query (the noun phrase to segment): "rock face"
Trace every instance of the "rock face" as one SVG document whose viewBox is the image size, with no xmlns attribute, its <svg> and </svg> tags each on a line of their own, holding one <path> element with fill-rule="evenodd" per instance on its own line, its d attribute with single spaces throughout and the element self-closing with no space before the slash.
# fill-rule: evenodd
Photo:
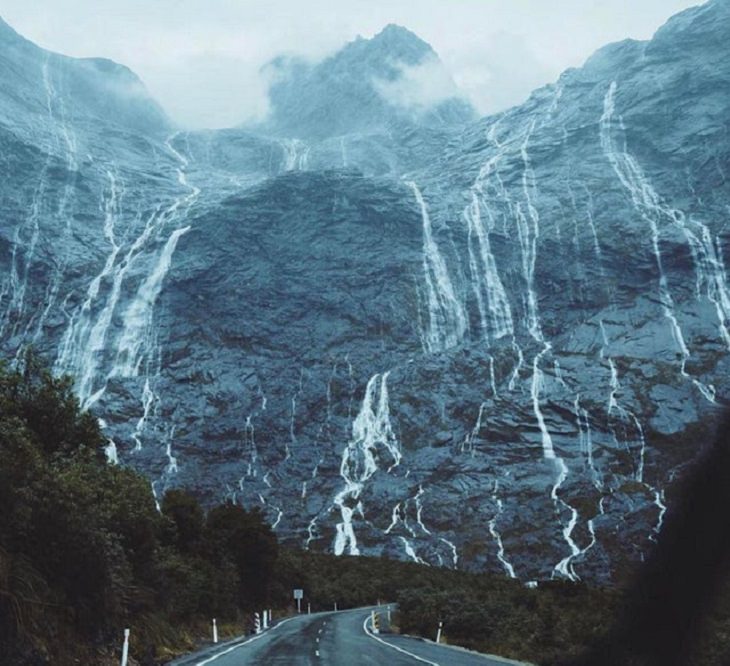
<svg viewBox="0 0 730 666">
<path fill-rule="evenodd" d="M 357 40 L 318 66 L 289 63 L 272 92 L 273 113 L 265 126 L 212 132 L 176 132 L 130 71 L 107 61 L 79 61 L 44 52 L 0 24 L 0 130 L 2 178 L 0 338 L 4 354 L 12 358 L 32 343 L 62 372 L 75 373 L 80 401 L 100 416 L 109 440 L 109 457 L 145 471 L 158 494 L 173 485 L 189 486 L 208 502 L 226 497 L 263 507 L 280 537 L 305 547 L 345 554 L 381 554 L 448 566 L 497 571 L 524 579 L 560 577 L 615 581 L 646 551 L 661 523 L 672 482 L 702 446 L 729 385 L 730 289 L 727 284 L 730 147 L 730 2 L 718 0 L 673 17 L 649 43 L 626 41 L 605 48 L 518 107 L 474 122 L 469 106 L 456 98 L 437 101 L 426 111 L 396 104 L 374 80 L 400 86 L 423 61 L 437 58 L 430 47 L 402 28 L 390 27 L 372 40 Z"/>
</svg>

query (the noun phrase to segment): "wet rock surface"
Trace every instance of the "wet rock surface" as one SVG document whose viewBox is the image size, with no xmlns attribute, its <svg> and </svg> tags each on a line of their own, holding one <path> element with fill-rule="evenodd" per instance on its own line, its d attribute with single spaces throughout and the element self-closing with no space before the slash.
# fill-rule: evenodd
<svg viewBox="0 0 730 666">
<path fill-rule="evenodd" d="M 290 107 L 296 88 L 278 90 L 277 128 L 241 128 L 215 132 L 178 132 L 127 69 L 104 61 L 80 61 L 45 53 L 0 23 L 0 164 L 3 172 L 0 235 L 0 345 L 11 359 L 32 343 L 62 372 L 75 373 L 80 400 L 103 419 L 111 456 L 148 474 L 158 495 L 172 485 L 188 486 L 210 503 L 225 497 L 263 508 L 281 538 L 312 549 L 387 555 L 438 564 L 496 571 L 528 580 L 553 576 L 617 581 L 649 548 L 671 497 L 672 482 L 708 439 L 719 404 L 728 392 L 730 290 L 727 285 L 730 146 L 729 4 L 718 0 L 673 18 L 651 41 L 612 44 L 505 114 L 472 122 L 453 113 L 445 123 L 391 112 L 376 98 L 346 125 L 347 106 L 332 133 L 296 123 L 316 116 Z M 390 33 L 379 55 L 430 53 L 407 32 Z"/>
</svg>

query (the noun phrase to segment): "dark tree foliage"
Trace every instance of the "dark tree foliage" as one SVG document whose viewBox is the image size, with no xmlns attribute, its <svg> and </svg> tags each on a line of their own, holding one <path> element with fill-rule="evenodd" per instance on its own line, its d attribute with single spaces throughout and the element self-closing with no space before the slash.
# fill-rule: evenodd
<svg viewBox="0 0 730 666">
<path fill-rule="evenodd" d="M 124 626 L 133 628 L 133 651 L 151 664 L 155 650 L 178 627 L 213 617 L 234 620 L 271 596 L 269 592 L 277 555 L 277 541 L 259 513 L 228 504 L 212 510 L 207 518 L 195 498 L 180 490 L 170 490 L 162 500 L 162 512 L 157 512 L 148 480 L 133 471 L 105 463 L 104 440 L 95 418 L 81 411 L 68 378 L 55 378 L 35 356 L 29 353 L 17 371 L 0 364 L 0 664 L 72 663 L 80 656 L 61 651 L 70 644 L 99 645 L 115 640 Z"/>
<path fill-rule="evenodd" d="M 212 553 L 230 559 L 235 566 L 239 578 L 238 598 L 240 607 L 250 607 L 270 601 L 269 589 L 278 553 L 278 542 L 270 528 L 264 523 L 262 513 L 256 508 L 250 512 L 228 501 L 226 504 L 213 508 L 208 515 L 206 525 L 206 537 Z"/>
</svg>

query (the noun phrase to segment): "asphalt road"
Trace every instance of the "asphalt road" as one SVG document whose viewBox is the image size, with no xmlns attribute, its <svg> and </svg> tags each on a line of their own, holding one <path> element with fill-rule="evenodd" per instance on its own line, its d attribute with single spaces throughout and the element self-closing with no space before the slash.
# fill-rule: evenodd
<svg viewBox="0 0 730 666">
<path fill-rule="evenodd" d="M 433 666 L 500 666 L 517 663 L 458 650 L 410 638 L 388 634 L 374 636 L 364 629 L 370 614 L 370 608 L 356 610 L 304 615 L 283 621 L 260 635 L 173 662 L 175 666 L 318 666 L 417 666 L 424 663 Z"/>
</svg>

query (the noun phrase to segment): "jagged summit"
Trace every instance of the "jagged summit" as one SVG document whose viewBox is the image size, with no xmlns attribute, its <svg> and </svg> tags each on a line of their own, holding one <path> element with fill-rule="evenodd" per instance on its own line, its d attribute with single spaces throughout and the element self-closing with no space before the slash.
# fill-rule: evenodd
<svg viewBox="0 0 730 666">
<path fill-rule="evenodd" d="M 348 43 L 336 53 L 317 64 L 311 65 L 299 58 L 281 57 L 274 59 L 268 66 L 274 81 L 270 90 L 271 114 L 263 129 L 274 134 L 303 138 L 321 138 L 378 129 L 405 120 L 434 125 L 458 124 L 473 119 L 475 113 L 469 104 L 461 98 L 456 87 L 432 47 L 405 27 L 390 24 L 370 39 L 359 37 Z M 422 83 L 435 77 L 443 93 L 433 98 L 421 99 L 418 95 L 422 88 L 435 88 Z"/>
<path fill-rule="evenodd" d="M 345 48 L 352 48 L 364 53 L 376 54 L 411 65 L 416 65 L 428 57 L 438 57 L 430 45 L 408 29 L 396 24 L 389 24 L 370 39 L 360 38 L 354 42 L 350 42 Z"/>
</svg>

